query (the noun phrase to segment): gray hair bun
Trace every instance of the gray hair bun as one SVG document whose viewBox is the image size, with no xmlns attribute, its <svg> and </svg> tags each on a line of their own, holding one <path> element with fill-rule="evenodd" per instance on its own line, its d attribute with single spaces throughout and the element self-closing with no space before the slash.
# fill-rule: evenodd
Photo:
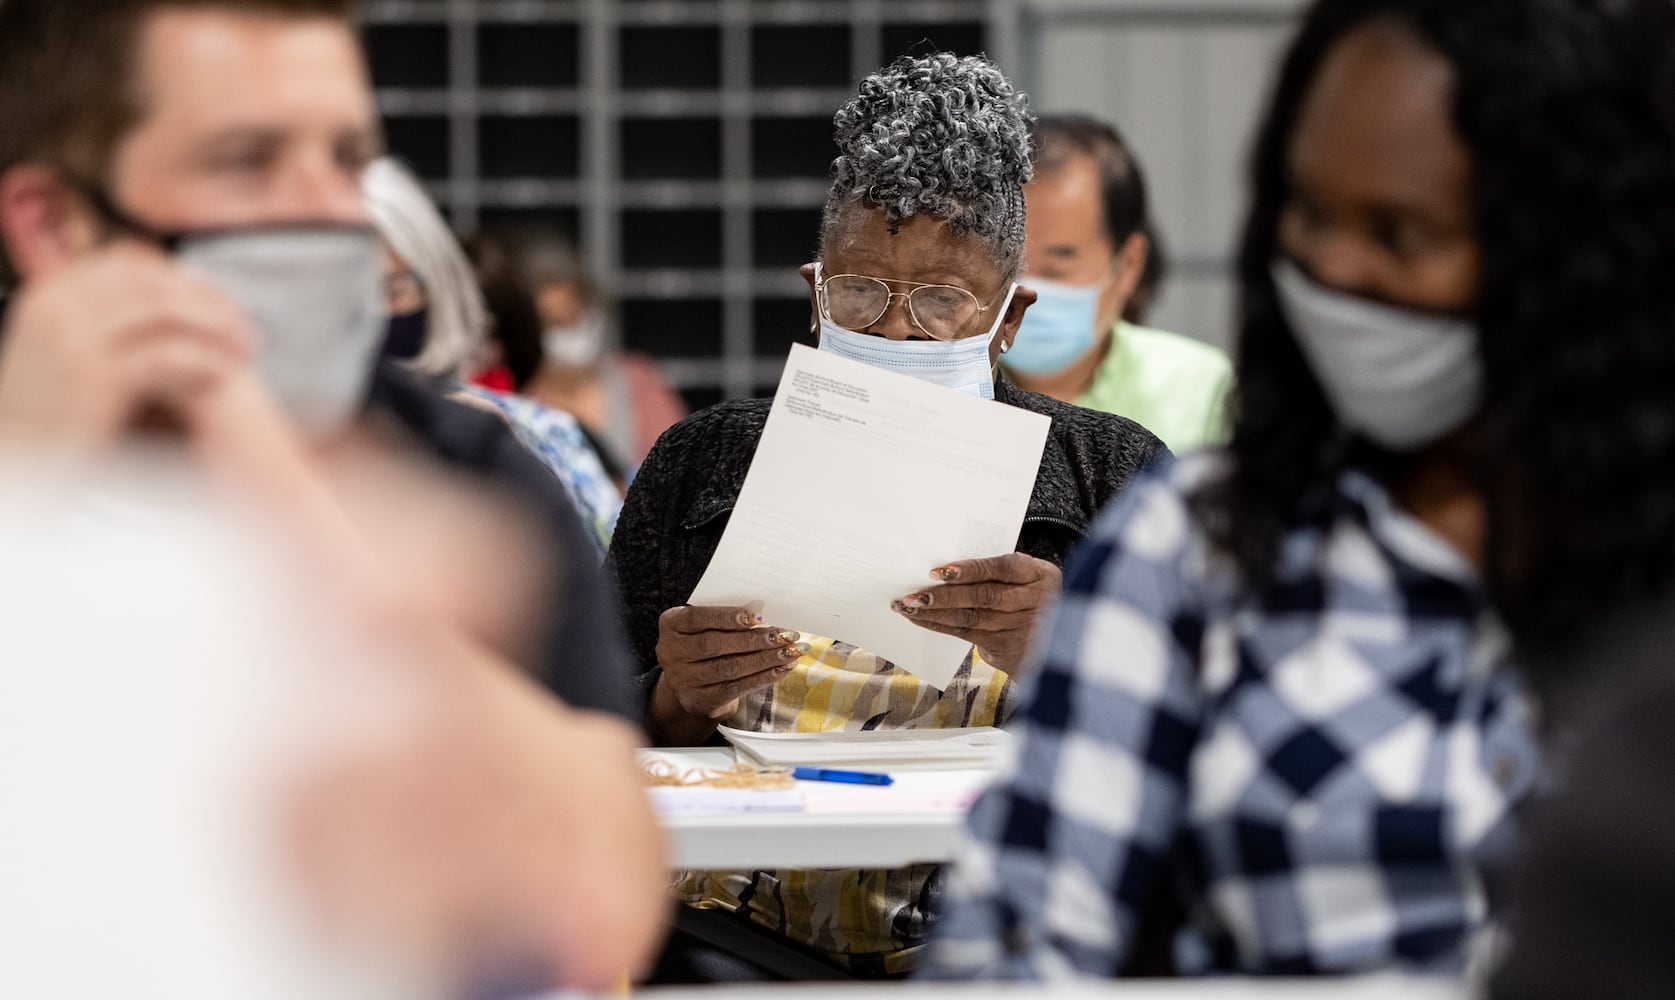
<svg viewBox="0 0 1675 1000">
<path fill-rule="evenodd" d="M 1028 101 L 988 58 L 939 53 L 922 57 L 904 57 L 863 81 L 857 94 L 834 118 L 835 138 L 841 154 L 832 163 L 833 184 L 826 207 L 823 228 L 829 228 L 842 208 L 860 201 L 883 211 L 892 226 L 920 212 L 946 221 L 952 230 L 981 236 L 995 252 L 1004 273 L 1015 273 L 1022 256 L 1024 217 L 1022 187 L 1033 174 Z"/>
</svg>

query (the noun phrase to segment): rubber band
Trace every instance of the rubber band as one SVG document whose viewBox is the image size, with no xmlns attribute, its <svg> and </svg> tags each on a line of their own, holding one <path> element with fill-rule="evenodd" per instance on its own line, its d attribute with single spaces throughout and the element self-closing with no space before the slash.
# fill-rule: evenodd
<svg viewBox="0 0 1675 1000">
<path fill-rule="evenodd" d="M 642 770 L 649 787 L 699 787 L 758 790 L 781 790 L 795 787 L 795 781 L 789 770 L 782 768 L 760 768 L 743 762 L 725 770 L 704 768 L 698 769 L 682 769 L 673 763 L 665 760 L 654 760 L 642 764 Z"/>
</svg>

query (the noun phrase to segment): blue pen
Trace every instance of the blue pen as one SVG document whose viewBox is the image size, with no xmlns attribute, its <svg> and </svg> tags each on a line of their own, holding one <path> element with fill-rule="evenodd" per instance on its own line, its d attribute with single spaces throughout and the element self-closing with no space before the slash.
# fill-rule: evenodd
<svg viewBox="0 0 1675 1000">
<path fill-rule="evenodd" d="M 798 767 L 791 772 L 794 779 L 841 783 L 885 786 L 893 783 L 893 779 L 890 775 L 878 773 L 806 767 Z"/>
</svg>

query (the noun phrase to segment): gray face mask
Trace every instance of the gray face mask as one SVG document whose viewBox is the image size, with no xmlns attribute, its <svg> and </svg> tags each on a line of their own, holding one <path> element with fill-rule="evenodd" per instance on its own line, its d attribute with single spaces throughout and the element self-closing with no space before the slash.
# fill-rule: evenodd
<svg viewBox="0 0 1675 1000">
<path fill-rule="evenodd" d="M 113 227 L 154 243 L 203 276 L 243 308 L 261 336 L 255 368 L 303 433 L 313 437 L 331 436 L 352 422 L 363 405 L 386 327 L 381 244 L 372 227 L 326 222 L 301 222 L 172 233 L 158 231 L 125 212 L 98 186 L 81 183 L 66 171 L 65 179 L 82 191 L 97 212 Z"/>
<path fill-rule="evenodd" d="M 1283 312 L 1314 375 L 1342 424 L 1388 450 L 1399 452 L 1417 451 L 1463 426 L 1481 406 L 1483 375 L 1478 333 L 1472 321 L 1400 309 L 1331 290 L 1311 280 L 1289 261 L 1277 260 L 1271 268 Z"/>
<path fill-rule="evenodd" d="M 259 374 L 302 430 L 313 437 L 334 434 L 353 422 L 365 398 L 386 324 L 381 286 L 381 248 L 372 230 L 353 227 L 312 225 L 230 230 L 224 232 L 184 235 L 173 240 L 177 260 L 207 277 L 246 311 L 262 335 L 255 364 Z"/>
</svg>

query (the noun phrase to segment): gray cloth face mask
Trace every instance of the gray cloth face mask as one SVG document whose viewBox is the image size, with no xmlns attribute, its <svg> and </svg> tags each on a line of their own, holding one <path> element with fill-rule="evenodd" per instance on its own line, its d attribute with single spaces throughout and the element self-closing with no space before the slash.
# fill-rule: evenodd
<svg viewBox="0 0 1675 1000">
<path fill-rule="evenodd" d="M 386 324 L 380 244 L 371 229 L 331 225 L 299 225 L 252 228 L 180 236 L 173 240 L 176 260 L 201 274 L 241 306 L 255 323 L 261 337 L 255 364 L 258 373 L 306 435 L 319 437 L 338 433 L 354 420 L 365 400 Z"/>
<path fill-rule="evenodd" d="M 315 438 L 328 437 L 347 428 L 364 404 L 387 324 L 382 283 L 382 247 L 371 226 L 307 221 L 164 233 L 140 221 L 116 205 L 107 192 L 64 171 L 63 176 L 113 228 L 155 244 L 209 280 L 244 310 L 261 336 L 254 368 L 304 434 Z"/>
<path fill-rule="evenodd" d="M 1271 267 L 1281 307 L 1302 352 L 1341 423 L 1391 452 L 1416 452 L 1464 425 L 1478 411 L 1482 397 L 1483 369 L 1476 326 L 1468 319 L 1441 316 L 1385 305 L 1329 289 L 1310 279 L 1295 264 L 1280 258 Z"/>
</svg>

